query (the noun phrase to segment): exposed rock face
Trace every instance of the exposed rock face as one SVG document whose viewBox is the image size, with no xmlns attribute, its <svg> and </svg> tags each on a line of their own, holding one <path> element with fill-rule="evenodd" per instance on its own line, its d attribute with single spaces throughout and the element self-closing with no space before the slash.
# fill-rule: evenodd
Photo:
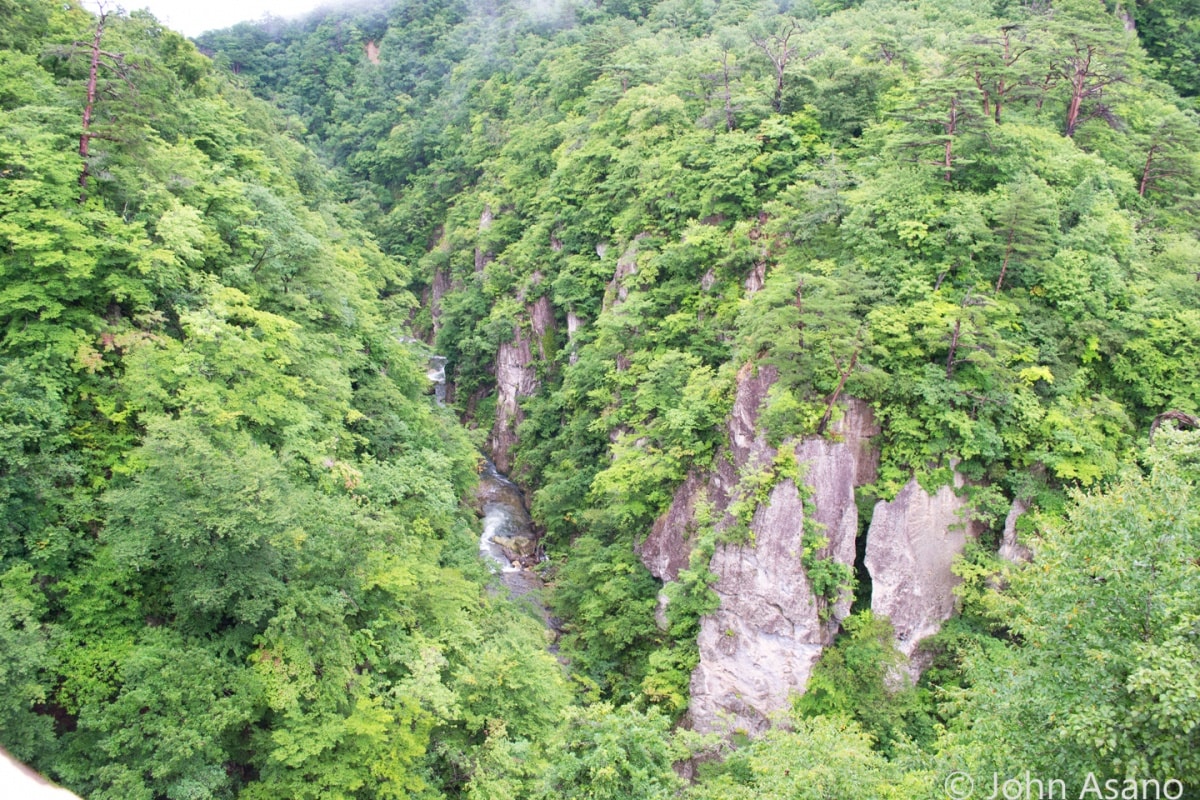
<svg viewBox="0 0 1200 800">
<path fill-rule="evenodd" d="M 569 362 L 572 365 L 578 362 L 578 354 L 575 345 L 576 336 L 582 324 L 582 320 L 577 314 L 574 309 L 568 309 L 566 318 L 569 347 L 570 347 Z"/>
<path fill-rule="evenodd" d="M 711 472 L 701 477 L 692 473 L 676 491 L 668 511 L 655 522 L 648 537 L 635 548 L 650 572 L 662 581 L 676 581 L 680 569 L 687 566 L 691 550 L 691 539 L 695 529 L 695 516 L 697 503 L 704 500 L 712 504 L 715 518 L 719 520 L 733 498 L 738 482 L 738 473 L 754 458 L 756 463 L 767 463 L 774 459 L 775 453 L 755 431 L 759 409 L 778 373 L 772 368 L 764 366 L 756 370 L 747 364 L 738 374 L 734 406 L 726 423 L 727 444 L 718 452 Z M 716 524 L 723 526 L 729 520 L 722 520 Z"/>
<path fill-rule="evenodd" d="M 830 558 L 842 564 L 854 565 L 858 527 L 858 514 L 853 490 L 876 480 L 879 463 L 879 452 L 870 440 L 880 432 L 869 404 L 851 397 L 844 406 L 842 418 L 829 427 L 834 438 L 808 437 L 796 445 L 796 458 L 799 463 L 808 467 L 803 479 L 810 490 L 814 507 L 812 519 L 822 526 L 821 534 L 828 540 L 828 545 L 817 554 L 822 559 Z M 854 597 L 847 590 L 834 605 L 831 617 L 836 626 L 848 615 Z"/>
<path fill-rule="evenodd" d="M 501 344 L 498 349 L 496 361 L 496 397 L 495 419 L 490 440 L 490 447 L 493 461 L 501 472 L 508 473 L 512 467 L 511 451 L 516 442 L 516 429 L 525 416 L 519 404 L 521 398 L 532 395 L 538 389 L 538 384 L 530 338 L 523 325 L 518 322 L 512 340 Z"/>
<path fill-rule="evenodd" d="M 522 398 L 533 395 L 539 388 L 534 352 L 543 363 L 554 355 L 546 350 L 552 341 L 556 323 L 553 309 L 549 296 L 544 294 L 525 306 L 526 320 L 517 320 L 513 338 L 498 347 L 495 370 L 497 393 L 495 417 L 490 444 L 493 462 L 500 471 L 506 473 L 512 469 L 511 451 L 517 440 L 516 428 L 525 418 L 519 404 Z M 544 279 L 539 271 L 530 276 L 530 286 L 537 286 Z M 523 291 L 519 299 L 526 300 Z"/>
<path fill-rule="evenodd" d="M 755 264 L 755 266 L 747 276 L 744 282 L 744 286 L 747 296 L 754 294 L 762 288 L 765 284 L 766 261 L 760 261 Z"/>
<path fill-rule="evenodd" d="M 852 398 L 832 431 L 841 441 L 813 438 L 783 444 L 794 449 L 813 509 L 806 520 L 801 492 L 790 478 L 777 484 L 751 520 L 753 543 L 718 545 L 709 567 L 719 578 L 713 588 L 722 601 L 716 613 L 702 620 L 699 642 L 701 662 L 693 674 L 691 716 L 694 727 L 701 731 L 723 730 L 728 724 L 752 734 L 767 729 L 772 715 L 787 709 L 789 695 L 803 692 L 813 667 L 824 647 L 832 642 L 852 600 L 848 592 L 829 609 L 814 594 L 802 563 L 804 524 L 820 523 L 829 545 L 818 555 L 853 567 L 857 526 L 854 489 L 875 479 L 879 456 L 868 440 L 878 432 L 869 406 Z M 730 425 L 730 445 L 738 463 L 766 463 L 776 456 L 760 435 L 745 441 L 758 415 L 739 419 L 737 403 Z M 752 393 L 764 398 L 769 384 Z"/>
<path fill-rule="evenodd" d="M 441 326 L 442 306 L 442 298 L 455 288 L 449 266 L 435 268 L 432 282 L 427 299 L 430 308 L 433 327 L 433 339 L 435 340 Z M 439 233 L 434 246 L 441 252 L 448 254 L 450 250 L 450 244 L 448 239 L 443 233 Z"/>
<path fill-rule="evenodd" d="M 734 729 L 756 734 L 770 726 L 770 714 L 787 709 L 789 693 L 803 691 L 812 668 L 829 636 L 802 564 L 803 502 L 795 484 L 787 479 L 774 487 L 767 503 L 756 511 L 751 527 L 755 537 L 755 545 L 718 544 L 709 567 L 720 578 L 713 587 L 720 599 L 718 611 L 702 620 L 699 637 L 700 663 L 692 676 L 690 713 L 694 727 L 702 731 L 722 730 L 727 723 Z"/>
<path fill-rule="evenodd" d="M 639 242 L 648 234 L 642 233 L 634 237 L 623 254 L 619 258 L 613 279 L 608 285 L 604 296 L 603 306 L 606 310 L 615 307 L 625 300 L 628 296 L 629 289 L 626 282 L 629 277 L 637 273 L 637 259 Z M 599 245 L 596 252 L 603 258 Z"/>
<path fill-rule="evenodd" d="M 702 620 L 699 638 L 700 662 L 692 677 L 690 717 L 692 726 L 701 731 L 742 730 L 756 734 L 769 726 L 772 715 L 787 708 L 790 694 L 803 691 L 816 659 L 836 633 L 839 620 L 849 611 L 849 596 L 822 615 L 823 602 L 814 595 L 803 566 L 804 501 L 796 484 L 787 478 L 777 483 L 751 520 L 752 542 L 718 544 L 708 568 L 719 577 L 713 588 L 720 599 L 718 611 Z M 738 493 L 739 473 L 772 463 L 776 456 L 757 426 L 761 406 L 778 374 L 772 369 L 746 367 L 739 374 L 734 405 L 726 424 L 727 443 L 717 455 L 711 473 L 689 476 L 676 492 L 670 509 L 658 520 L 638 551 L 650 571 L 664 581 L 674 580 L 689 560 L 698 503 L 711 503 L 718 530 L 734 522 L 726 512 Z M 814 508 L 812 521 L 822 523 L 829 545 L 823 555 L 852 566 L 858 522 L 853 489 L 875 478 L 878 456 L 868 439 L 878 432 L 868 405 L 851 398 L 841 419 L 831 429 L 834 439 L 813 438 L 785 444 L 806 467 L 803 480 Z"/>
<path fill-rule="evenodd" d="M 556 328 L 554 312 L 548 295 L 543 295 L 528 307 L 532 332 L 535 338 L 539 356 L 544 361 L 548 360 L 553 354 L 547 352 L 547 346 L 551 339 L 551 335 Z"/>
<path fill-rule="evenodd" d="M 1029 499 L 1015 498 L 1004 522 L 1003 537 L 998 553 L 1000 557 L 1014 563 L 1027 562 L 1032 560 L 1032 553 L 1029 548 L 1019 543 L 1017 538 L 1016 527 L 1017 520 L 1032 507 Z"/>
<path fill-rule="evenodd" d="M 968 537 L 977 538 L 979 526 L 969 521 L 966 502 L 953 491 L 963 486 L 964 480 L 956 472 L 954 487 L 944 486 L 931 496 L 912 478 L 891 502 L 881 501 L 876 505 L 868 533 L 865 563 L 872 580 L 872 611 L 877 615 L 889 617 L 895 629 L 898 649 L 910 659 L 921 640 L 938 632 L 941 626 L 955 611 L 954 587 L 960 582 L 950 569 L 954 558 L 963 551 Z"/>
<path fill-rule="evenodd" d="M 649 535 L 645 540 L 635 545 L 635 551 L 652 575 L 665 582 L 677 580 L 680 570 L 688 566 L 697 500 L 704 495 L 705 487 L 704 481 L 693 472 L 676 491 L 671 505 L 666 513 L 656 520 Z"/>
</svg>

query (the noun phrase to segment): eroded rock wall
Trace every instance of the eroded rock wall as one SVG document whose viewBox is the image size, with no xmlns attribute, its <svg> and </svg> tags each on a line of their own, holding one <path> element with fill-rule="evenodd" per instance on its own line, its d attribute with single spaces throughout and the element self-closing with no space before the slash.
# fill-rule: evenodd
<svg viewBox="0 0 1200 800">
<path fill-rule="evenodd" d="M 737 375 L 735 402 L 725 425 L 726 442 L 714 459 L 713 468 L 701 475 L 692 472 L 676 491 L 668 511 L 656 521 L 646 539 L 634 546 L 643 562 L 655 577 L 666 582 L 676 580 L 680 569 L 687 566 L 696 529 L 696 511 L 700 501 L 710 504 L 717 527 L 725 527 L 730 521 L 723 518 L 737 488 L 740 472 L 752 462 L 756 464 L 770 463 L 777 454 L 756 431 L 759 411 L 771 386 L 777 378 L 777 370 L 767 366 L 756 368 L 746 364 Z"/>
<path fill-rule="evenodd" d="M 499 345 L 495 364 L 496 390 L 495 418 L 489 443 L 493 461 L 500 472 L 507 473 L 512 469 L 512 451 L 517 441 L 516 427 L 526 418 L 520 404 L 521 400 L 536 393 L 540 385 L 537 369 L 537 361 L 545 362 L 553 354 L 547 352 L 548 343 L 552 342 L 555 320 L 549 297 L 543 295 L 536 300 L 526 304 L 523 318 L 517 321 L 512 339 Z"/>
<path fill-rule="evenodd" d="M 817 555 L 853 567 L 858 526 L 854 488 L 875 479 L 878 457 L 869 440 L 878 430 L 867 404 L 851 399 L 830 439 L 814 437 L 781 445 L 793 451 L 802 471 L 801 480 L 810 505 L 807 517 L 801 490 L 790 478 L 778 482 L 750 521 L 750 542 L 718 544 L 708 568 L 719 577 L 713 588 L 720 599 L 718 611 L 702 620 L 699 638 L 700 662 L 692 677 L 690 715 L 694 728 L 704 731 L 743 730 L 754 735 L 769 727 L 773 716 L 786 711 L 790 695 L 804 692 L 812 669 L 824 648 L 832 642 L 853 598 L 847 592 L 831 605 L 815 595 L 803 564 L 804 526 L 820 525 L 828 544 Z M 757 408 L 752 416 L 731 419 L 730 446 L 742 464 L 769 463 L 776 455 L 759 433 L 751 440 L 737 434 L 755 429 Z"/>
<path fill-rule="evenodd" d="M 780 449 L 791 449 L 800 468 L 800 487 L 791 479 L 779 480 L 753 514 L 745 541 L 720 541 L 732 531 L 731 505 L 740 496 L 739 479 L 755 469 L 769 467 L 778 456 L 761 431 L 758 418 L 777 373 L 771 368 L 746 366 L 738 375 L 735 402 L 725 425 L 726 440 L 708 471 L 689 475 L 637 551 L 650 571 L 664 582 L 674 581 L 689 562 L 699 531 L 698 510 L 704 504 L 719 539 L 708 566 L 718 579 L 712 586 L 720 601 L 717 611 L 702 619 L 698 642 L 701 660 L 691 679 L 690 726 L 701 731 L 760 733 L 788 708 L 790 695 L 803 692 L 817 660 L 836 635 L 854 600 L 848 591 L 831 600 L 816 597 L 802 563 L 805 526 L 818 526 L 827 543 L 816 556 L 853 567 L 859 528 L 854 490 L 877 479 L 879 452 L 872 440 L 880 431 L 868 404 L 847 397 L 828 436 L 785 441 Z M 963 478 L 956 474 L 954 484 L 929 495 L 913 479 L 892 501 L 876 503 L 866 541 L 866 565 L 872 579 L 872 610 L 893 620 L 900 651 L 910 658 L 910 671 L 921 670 L 916 647 L 955 612 L 953 560 L 978 533 L 962 496 Z"/>
<path fill-rule="evenodd" d="M 812 520 L 821 526 L 821 534 L 829 543 L 818 553 L 818 557 L 854 566 L 859 522 L 854 489 L 876 481 L 879 464 L 879 450 L 870 440 L 880 432 L 869 404 L 851 397 L 843 406 L 843 416 L 830 427 L 833 438 L 807 437 L 795 446 L 796 458 L 806 471 L 803 479 L 813 499 Z M 832 620 L 838 624 L 848 615 L 853 598 L 852 593 L 848 591 L 843 593 L 832 609 Z"/>
<path fill-rule="evenodd" d="M 803 565 L 805 505 L 801 490 L 791 478 L 777 482 L 751 519 L 748 541 L 718 543 L 708 567 L 718 577 L 713 589 L 721 601 L 716 612 L 702 620 L 699 638 L 700 662 L 692 677 L 689 719 L 696 730 L 761 732 L 770 726 L 772 717 L 786 710 L 790 694 L 803 691 L 816 659 L 837 633 L 839 620 L 849 611 L 848 594 L 830 608 L 814 594 Z M 759 428 L 759 414 L 777 374 L 772 368 L 747 366 L 739 373 L 734 405 L 726 422 L 726 443 L 705 475 L 691 474 L 679 488 L 668 511 L 657 521 L 638 551 L 651 572 L 664 581 L 674 580 L 688 563 L 697 529 L 696 514 L 700 502 L 708 503 L 719 533 L 734 524 L 727 511 L 739 493 L 739 477 L 754 469 L 769 467 L 777 455 Z M 853 565 L 857 528 L 854 488 L 875 479 L 878 457 L 869 440 L 878 431 L 868 405 L 850 398 L 838 423 L 831 428 L 831 439 L 814 437 L 781 445 L 795 453 L 812 514 L 808 524 L 820 523 L 829 543 L 820 555 Z"/>
<path fill-rule="evenodd" d="M 956 601 L 953 591 L 960 581 L 950 569 L 954 558 L 962 553 L 968 538 L 978 537 L 978 525 L 970 521 L 967 501 L 957 493 L 964 485 L 963 478 L 956 473 L 953 486 L 944 486 L 931 496 L 912 478 L 891 502 L 880 501 L 875 507 L 867 537 L 865 563 L 872 580 L 872 610 L 876 615 L 889 617 L 895 630 L 897 648 L 911 660 L 921 640 L 938 632 L 942 624 L 955 613 Z"/>
<path fill-rule="evenodd" d="M 1029 562 L 1032 558 L 1032 551 L 1018 540 L 1016 525 L 1021 516 L 1028 512 L 1032 504 L 1030 500 L 1018 497 L 1014 499 L 1005 520 L 1001 544 L 998 553 L 999 557 L 1014 563 Z"/>
<path fill-rule="evenodd" d="M 795 483 L 786 479 L 772 489 L 768 501 L 757 510 L 750 527 L 755 539 L 754 544 L 718 544 L 709 566 L 719 579 L 713 587 L 721 602 L 716 612 L 702 619 L 698 641 L 701 661 L 692 675 L 690 716 L 693 726 L 700 731 L 731 730 L 759 733 L 770 726 L 772 715 L 786 710 L 790 693 L 803 691 L 814 664 L 830 637 L 802 564 L 803 502 Z"/>
<path fill-rule="evenodd" d="M 518 324 L 513 339 L 500 345 L 496 359 L 496 396 L 495 419 L 490 439 L 490 448 L 493 461 L 501 472 L 508 473 L 512 467 L 512 450 L 517 440 L 516 428 L 525 417 L 519 403 L 521 398 L 532 395 L 538 387 L 534 366 L 530 338 Z"/>
</svg>

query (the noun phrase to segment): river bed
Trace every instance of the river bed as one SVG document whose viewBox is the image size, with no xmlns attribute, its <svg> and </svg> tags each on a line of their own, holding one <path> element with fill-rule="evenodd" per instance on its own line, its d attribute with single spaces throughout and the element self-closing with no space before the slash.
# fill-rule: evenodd
<svg viewBox="0 0 1200 800">
<path fill-rule="evenodd" d="M 544 560 L 537 545 L 536 534 L 520 488 L 497 470 L 489 459 L 481 472 L 477 498 L 479 510 L 483 517 L 479 551 L 508 588 L 512 597 L 523 597 L 543 588 L 541 577 L 531 568 Z M 539 613 L 548 620 L 546 610 L 534 596 L 533 601 Z"/>
</svg>

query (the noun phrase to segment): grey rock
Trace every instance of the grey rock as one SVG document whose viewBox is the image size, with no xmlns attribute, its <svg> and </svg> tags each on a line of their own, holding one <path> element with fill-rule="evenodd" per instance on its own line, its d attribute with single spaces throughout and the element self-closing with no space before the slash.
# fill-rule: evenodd
<svg viewBox="0 0 1200 800">
<path fill-rule="evenodd" d="M 567 331 L 570 350 L 569 357 L 569 363 L 573 365 L 578 362 L 578 354 L 576 346 L 576 342 L 577 334 L 582 325 L 582 320 L 575 311 L 574 309 L 568 309 L 566 318 L 567 324 Z"/>
<path fill-rule="evenodd" d="M 546 347 L 549 336 L 556 328 L 554 312 L 548 295 L 542 295 L 527 308 L 530 319 L 532 332 L 536 342 L 539 356 L 543 361 L 547 360 L 554 354 L 546 352 Z"/>
<path fill-rule="evenodd" d="M 766 261 L 758 261 L 744 280 L 744 286 L 747 296 L 753 295 L 765 285 Z"/>
<path fill-rule="evenodd" d="M 631 241 L 623 254 L 619 257 L 613 278 L 607 286 L 603 303 L 603 309 L 608 310 L 616 307 L 628 297 L 629 288 L 627 284 L 629 278 L 637 274 L 637 259 L 639 243 L 649 234 L 639 233 Z M 601 254 L 598 247 L 597 252 Z"/>
<path fill-rule="evenodd" d="M 758 733 L 766 729 L 774 716 L 788 709 L 790 695 L 803 692 L 815 661 L 837 633 L 838 622 L 849 610 L 850 596 L 844 596 L 830 610 L 815 596 L 803 566 L 804 501 L 795 483 L 787 478 L 776 485 L 750 521 L 751 542 L 718 544 L 708 567 L 719 578 L 713 587 L 721 602 L 717 611 L 701 620 L 699 664 L 692 676 L 689 720 L 695 730 Z M 696 529 L 696 509 L 701 502 L 710 503 L 718 532 L 734 523 L 727 510 L 738 494 L 739 474 L 771 463 L 777 455 L 757 426 L 761 407 L 778 375 L 773 368 L 746 366 L 739 372 L 734 403 L 725 427 L 726 441 L 707 475 L 691 474 L 677 490 L 668 511 L 658 519 L 639 551 L 643 561 L 658 578 L 672 581 L 688 562 Z M 853 489 L 874 479 L 879 457 L 869 440 L 878 430 L 869 406 L 849 398 L 828 439 L 815 437 L 798 442 L 786 442 L 803 466 L 803 481 L 813 506 L 812 522 L 822 524 L 829 544 L 824 555 L 849 565 L 854 561 L 857 518 Z"/>
<path fill-rule="evenodd" d="M 876 503 L 867 537 L 865 563 L 872 580 L 872 610 L 876 615 L 888 617 L 895 630 L 897 648 L 911 660 L 920 641 L 938 632 L 943 622 L 952 616 L 957 606 L 953 591 L 960 581 L 951 571 L 952 562 L 964 549 L 967 539 L 978 537 L 978 526 L 970 521 L 966 501 L 954 492 L 965 484 L 962 476 L 955 473 L 954 487 L 943 486 L 932 497 L 912 478 L 892 501 Z"/>
<path fill-rule="evenodd" d="M 538 379 L 534 353 L 543 362 L 553 355 L 545 350 L 556 325 L 555 317 L 549 295 L 543 294 L 535 300 L 526 303 L 523 318 L 517 319 L 513 339 L 498 347 L 495 370 L 496 382 L 496 409 L 490 444 L 493 462 L 500 471 L 506 473 L 512 469 L 511 451 L 517 442 L 516 428 L 524 419 L 524 413 L 520 406 L 520 400 L 536 393 L 541 385 Z M 530 289 L 539 285 L 544 278 L 540 272 L 535 271 L 530 277 L 529 284 Z M 527 301 L 524 289 L 518 297 L 523 302 Z"/>
<path fill-rule="evenodd" d="M 669 630 L 670 624 L 668 614 L 668 608 L 670 600 L 669 596 L 664 591 L 660 591 L 657 596 L 656 601 L 656 606 L 654 615 L 656 626 L 660 630 L 665 632 Z"/>
<path fill-rule="evenodd" d="M 1017 520 L 1031 508 L 1031 501 L 1023 498 L 1015 498 L 1005 520 L 1002 541 L 998 553 L 1001 558 L 1014 563 L 1028 562 L 1032 560 L 1032 550 L 1018 542 L 1016 527 Z"/>
<path fill-rule="evenodd" d="M 831 438 L 807 437 L 796 445 L 796 459 L 807 468 L 803 479 L 808 488 L 814 506 L 812 519 L 821 526 L 821 534 L 829 541 L 817 556 L 852 566 L 855 559 L 858 528 L 858 515 L 854 492 L 857 487 L 873 482 L 877 476 L 880 453 L 870 440 L 880 432 L 869 404 L 855 398 L 848 398 L 843 408 L 843 415 L 829 427 Z M 831 618 L 835 625 L 848 616 L 853 599 L 852 593 L 846 590 L 834 605 Z"/>
<path fill-rule="evenodd" d="M 690 717 L 694 728 L 703 732 L 732 730 L 756 735 L 769 727 L 772 714 L 786 710 L 790 694 L 803 691 L 812 668 L 828 639 L 816 601 L 802 565 L 803 504 L 797 486 L 789 479 L 774 486 L 767 503 L 759 508 L 751 524 L 755 544 L 718 544 L 709 567 L 719 578 L 713 588 L 721 600 L 717 612 L 702 619 L 699 637 L 700 663 L 692 675 Z"/>
<path fill-rule="evenodd" d="M 696 473 L 690 473 L 674 494 L 673 500 L 667 512 L 657 519 L 646 539 L 635 545 L 635 550 L 642 562 L 655 577 L 665 582 L 677 580 L 680 571 L 688 566 L 695 525 L 696 502 L 705 495 L 705 483 Z"/>
<path fill-rule="evenodd" d="M 533 357 L 530 336 L 518 321 L 513 339 L 500 345 L 497 352 L 495 372 L 496 378 L 496 398 L 495 419 L 489 443 L 493 461 L 501 472 L 508 473 L 512 467 L 511 451 L 517 440 L 516 428 L 524 419 L 524 414 L 520 406 L 520 400 L 535 393 L 539 386 Z"/>
</svg>

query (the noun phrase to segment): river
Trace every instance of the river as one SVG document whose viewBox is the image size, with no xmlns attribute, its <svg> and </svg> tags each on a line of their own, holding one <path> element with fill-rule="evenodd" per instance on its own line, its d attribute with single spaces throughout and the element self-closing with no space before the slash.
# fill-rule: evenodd
<svg viewBox="0 0 1200 800">
<path fill-rule="evenodd" d="M 542 588 L 542 580 L 531 568 L 542 560 L 532 522 L 521 491 L 515 484 L 497 470 L 491 461 L 487 460 L 481 473 L 477 495 L 478 508 L 483 517 L 480 544 L 480 555 L 490 562 L 514 597 L 523 596 Z"/>
<path fill-rule="evenodd" d="M 497 470 L 491 460 L 485 460 L 476 495 L 477 508 L 483 517 L 479 548 L 482 557 L 488 561 L 514 598 L 530 595 L 544 587 L 541 578 L 531 569 L 543 559 L 537 544 L 537 536 L 520 488 Z M 446 356 L 429 355 L 426 374 L 432 386 L 437 405 L 446 405 Z M 546 610 L 534 594 L 531 600 L 541 616 L 550 624 Z"/>
</svg>

